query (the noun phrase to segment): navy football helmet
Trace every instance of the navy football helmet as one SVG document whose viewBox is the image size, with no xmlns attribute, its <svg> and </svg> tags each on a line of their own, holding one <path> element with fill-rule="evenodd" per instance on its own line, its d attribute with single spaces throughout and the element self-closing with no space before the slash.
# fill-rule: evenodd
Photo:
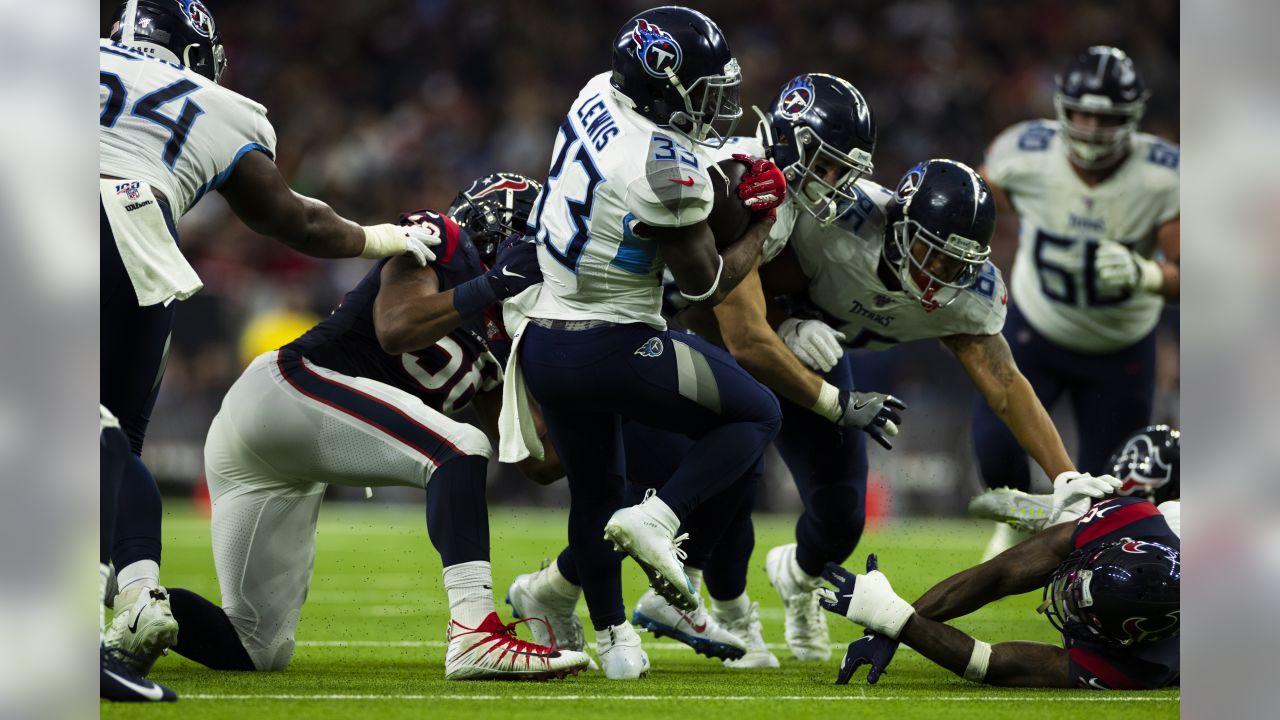
<svg viewBox="0 0 1280 720">
<path fill-rule="evenodd" d="M 898 184 L 893 201 L 889 203 L 884 257 L 895 271 L 904 291 L 920 300 L 926 309 L 933 310 L 951 303 L 980 276 L 990 254 L 990 241 L 994 230 L 996 214 L 994 201 L 986 183 L 973 169 L 958 161 L 934 159 L 918 164 L 907 173 Z"/>
<path fill-rule="evenodd" d="M 613 46 L 611 83 L 621 97 L 642 116 L 660 126 L 673 128 L 698 144 L 721 148 L 741 117 L 740 95 L 741 73 L 718 26 L 701 12 L 678 6 L 664 6 L 645 11 L 628 20 L 615 37 Z"/>
<path fill-rule="evenodd" d="M 869 107 L 862 95 L 852 84 L 838 77 L 826 74 L 812 73 L 795 77 L 782 87 L 767 116 L 762 118 L 759 130 L 775 164 L 785 173 L 789 186 L 796 190 L 791 194 L 801 206 L 821 222 L 830 224 L 838 215 L 837 203 L 855 201 L 851 185 L 859 178 L 873 172 L 872 155 L 876 141 L 876 125 Z M 822 175 L 829 171 L 836 173 L 830 181 Z"/>
<path fill-rule="evenodd" d="M 185 66 L 217 83 L 227 65 L 225 52 L 212 15 L 200 0 L 127 0 L 120 5 L 111 32 L 111 39 L 161 59 Z"/>
<path fill-rule="evenodd" d="M 1107 46 L 1094 46 L 1073 60 L 1063 75 L 1057 76 L 1056 109 L 1070 160 L 1081 168 L 1103 168 L 1114 164 L 1123 158 L 1128 149 L 1130 140 L 1143 115 L 1149 94 L 1132 60 L 1122 50 Z"/>
<path fill-rule="evenodd" d="M 1180 550 L 1161 543 L 1126 538 L 1100 547 L 1086 548 L 1073 552 L 1054 573 L 1044 591 L 1044 600 L 1041 607 L 1053 625 L 1067 637 L 1115 645 L 1132 645 L 1178 636 L 1180 627 Z"/>
<path fill-rule="evenodd" d="M 447 212 L 448 216 L 468 232 L 485 265 L 492 266 L 498 246 L 503 240 L 513 235 L 525 235 L 528 219 L 542 187 L 537 181 L 519 174 L 499 172 L 476 179 L 453 200 Z"/>
<path fill-rule="evenodd" d="M 1133 434 L 1110 456 L 1107 472 L 1124 482 L 1116 494 L 1144 497 L 1157 504 L 1170 500 L 1179 499 L 1180 431 L 1167 425 L 1152 425 Z"/>
</svg>

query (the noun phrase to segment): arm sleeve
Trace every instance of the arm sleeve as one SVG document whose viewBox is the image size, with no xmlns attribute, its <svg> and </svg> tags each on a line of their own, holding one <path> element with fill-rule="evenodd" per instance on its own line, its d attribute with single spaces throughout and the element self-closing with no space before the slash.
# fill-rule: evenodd
<svg viewBox="0 0 1280 720">
<path fill-rule="evenodd" d="M 695 167 L 684 160 L 682 153 L 689 152 L 673 144 L 667 136 L 655 133 L 651 138 L 641 174 L 627 186 L 625 203 L 628 211 L 646 225 L 657 227 L 683 227 L 696 224 L 709 216 L 713 205 L 714 193 L 704 162 Z"/>
</svg>

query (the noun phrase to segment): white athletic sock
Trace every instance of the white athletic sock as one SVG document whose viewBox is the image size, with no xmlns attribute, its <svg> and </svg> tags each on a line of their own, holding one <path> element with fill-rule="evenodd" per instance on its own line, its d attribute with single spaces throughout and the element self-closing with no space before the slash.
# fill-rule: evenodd
<svg viewBox="0 0 1280 720">
<path fill-rule="evenodd" d="M 126 590 L 136 586 L 140 588 L 154 588 L 159 586 L 159 568 L 156 562 L 149 560 L 139 560 L 119 570 L 117 574 L 117 579 L 119 594 L 123 594 Z"/>
<path fill-rule="evenodd" d="M 695 568 L 685 566 L 685 573 L 692 585 L 695 592 L 699 592 L 701 589 L 703 581 L 703 569 Z"/>
<path fill-rule="evenodd" d="M 445 587 L 448 594 L 451 618 L 467 628 L 477 628 L 487 616 L 495 611 L 492 589 L 492 580 L 491 567 L 489 561 L 473 561 L 454 565 L 444 568 L 443 573 Z"/>
<path fill-rule="evenodd" d="M 553 561 L 536 577 L 535 589 L 539 591 L 547 591 L 556 599 L 562 599 L 576 604 L 581 594 L 581 587 L 574 584 L 562 575 L 558 568 L 558 563 Z"/>
<path fill-rule="evenodd" d="M 104 563 L 100 563 L 100 571 L 99 594 L 100 601 L 99 606 L 100 637 L 105 629 L 105 615 L 106 595 L 110 581 L 111 569 L 109 565 Z"/>
<path fill-rule="evenodd" d="M 713 597 L 711 601 L 712 610 L 717 619 L 726 620 L 735 620 L 747 615 L 750 610 L 750 598 L 745 592 L 736 598 L 729 600 L 718 600 Z"/>
</svg>

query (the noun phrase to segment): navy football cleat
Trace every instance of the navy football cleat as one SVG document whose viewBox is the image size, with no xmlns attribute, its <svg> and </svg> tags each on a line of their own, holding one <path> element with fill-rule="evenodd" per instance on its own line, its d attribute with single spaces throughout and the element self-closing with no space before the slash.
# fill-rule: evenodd
<svg viewBox="0 0 1280 720">
<path fill-rule="evenodd" d="M 168 688 L 145 678 L 131 670 L 118 656 L 122 651 L 108 648 L 104 645 L 100 645 L 101 664 L 100 681 L 100 698 L 118 702 L 172 702 L 177 700 L 177 694 Z"/>
</svg>

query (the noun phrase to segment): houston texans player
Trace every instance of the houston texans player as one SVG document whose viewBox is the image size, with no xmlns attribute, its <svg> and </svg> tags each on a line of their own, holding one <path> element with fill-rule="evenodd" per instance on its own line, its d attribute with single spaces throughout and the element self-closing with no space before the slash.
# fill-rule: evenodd
<svg viewBox="0 0 1280 720">
<path fill-rule="evenodd" d="M 317 516 L 327 484 L 354 486 L 405 486 L 425 489 L 428 534 L 441 557 L 451 616 L 445 662 L 445 679 L 544 678 L 575 674 L 589 663 L 585 654 L 524 642 L 494 612 L 485 483 L 491 447 L 484 431 L 449 418 L 470 404 L 495 426 L 502 370 L 493 350 L 507 341 L 493 304 L 539 281 L 535 247 L 520 238 L 538 183 L 518 175 L 496 174 L 477 181 L 459 196 L 451 217 L 424 210 L 402 216 L 401 223 L 426 227 L 443 239 L 437 260 L 422 268 L 406 257 L 378 262 L 329 317 L 296 340 L 256 358 L 230 389 L 210 429 L 205 447 L 205 470 L 212 502 L 212 535 L 223 608 L 180 588 L 170 590 L 174 614 L 183 628 L 174 650 L 215 669 L 280 670 L 290 664 L 295 632 L 313 568 Z M 554 455 L 522 464 L 531 475 L 559 474 Z"/>
<path fill-rule="evenodd" d="M 626 22 L 614 38 L 612 72 L 601 73 L 587 82 L 559 129 L 547 182 L 532 219 L 544 282 L 505 309 L 516 345 L 504 385 L 501 460 L 512 462 L 539 450 L 520 419 L 525 387 L 542 408 L 550 437 L 567 472 L 571 495 L 569 541 L 597 636 L 597 647 L 606 677 L 631 680 L 648 672 L 648 660 L 626 615 L 621 593 L 620 561 L 609 543 L 636 559 L 657 592 L 685 611 L 697 609 L 697 594 L 682 566 L 677 527 L 696 506 L 725 489 L 755 465 L 781 422 L 775 397 L 721 350 L 695 337 L 669 332 L 662 314 L 662 272 L 665 267 L 688 302 L 715 305 L 749 273 L 773 222 L 772 212 L 785 196 L 785 177 L 770 161 L 754 161 L 737 190 L 757 215 L 740 239 L 722 239 L 722 254 L 706 222 L 713 203 L 710 147 L 720 147 L 740 116 L 738 66 L 718 25 L 699 12 L 675 6 L 645 10 Z M 689 436 L 694 442 L 667 484 L 639 504 L 622 508 L 625 458 L 621 428 L 624 417 Z"/>
<path fill-rule="evenodd" d="M 1057 80 L 1057 121 L 1035 120 L 1013 126 L 994 139 L 981 169 L 1001 207 L 1018 213 L 1019 245 L 1012 273 L 1011 306 L 1004 333 L 1021 368 L 1044 405 L 1051 408 L 1065 396 L 1072 402 L 1079 437 L 1078 466 L 1087 473 L 1104 471 L 1107 456 L 1128 433 L 1151 422 L 1157 349 L 1154 330 L 1165 303 L 1178 301 L 1180 244 L 1179 147 L 1137 130 L 1149 94 L 1132 60 L 1120 49 L 1098 45 L 1076 57 Z M 1025 455 L 1015 439 L 987 407 L 976 407 L 972 435 L 986 486 L 1029 490 L 1030 475 Z M 992 555 L 1016 537 L 1002 528 L 987 553 Z"/>
<path fill-rule="evenodd" d="M 901 641 L 934 662 L 971 681 L 1003 686 L 1104 689 L 1149 689 L 1176 686 L 1180 683 L 1180 540 L 1156 506 L 1135 496 L 1102 500 L 1076 521 L 1057 524 L 990 560 L 940 582 L 911 605 L 895 594 L 871 554 L 865 575 L 855 575 L 832 563 L 823 574 L 836 588 L 822 599 L 823 607 L 869 629 L 869 633 L 850 645 L 836 682 L 844 685 L 861 664 L 871 665 L 867 681 L 876 683 Z M 1005 597 L 1042 588 L 1044 601 L 1038 608 L 1062 634 L 1063 646 L 1023 641 L 988 644 L 944 623 Z"/>
<path fill-rule="evenodd" d="M 221 192 L 235 214 L 251 228 L 312 256 L 381 258 L 409 254 L 419 266 L 433 258 L 430 246 L 440 241 L 419 228 L 384 224 L 364 227 L 343 218 L 322 202 L 292 192 L 273 162 L 276 138 L 262 106 L 218 85 L 227 61 L 213 17 L 199 0 L 129 0 L 120 5 L 109 39 L 100 40 L 101 398 L 128 437 L 130 453 L 120 473 L 103 471 L 101 592 L 106 603 L 111 559 L 117 570 L 116 618 L 106 632 L 106 645 L 141 661 L 132 663 L 141 668 L 177 635 L 165 591 L 159 583 L 161 509 L 159 491 L 139 456 L 163 371 L 176 301 L 188 298 L 203 285 L 179 249 L 175 222 L 212 189 Z"/>
<path fill-rule="evenodd" d="M 876 130 L 872 112 L 860 92 L 846 80 L 826 74 L 811 73 L 796 76 L 781 87 L 767 116 L 763 114 L 754 137 L 734 136 L 715 153 L 720 160 L 744 155 L 768 158 L 779 165 L 791 189 L 779 207 L 760 257 L 741 284 L 710 312 L 693 306 L 678 316 L 676 322 L 724 345 L 739 364 L 783 399 L 784 412 L 815 417 L 815 423 L 785 422 L 777 442 L 802 488 L 818 477 L 867 474 L 859 429 L 881 438 L 896 433 L 902 404 L 892 398 L 853 390 L 848 369 L 825 378 L 802 364 L 769 323 L 758 273 L 759 264 L 773 259 L 784 248 L 801 211 L 821 222 L 833 222 L 838 201 L 849 198 L 848 184 L 871 172 Z M 762 465 L 692 513 L 683 527 L 692 535 L 685 546 L 687 574 L 696 587 L 704 578 L 712 600 L 710 615 L 701 606 L 690 612 L 682 611 L 651 591 L 638 600 L 631 620 L 660 636 L 672 637 L 733 668 L 778 667 L 778 661 L 763 641 L 757 608 L 746 593 L 747 566 L 755 543 L 750 514 Z M 573 611 L 580 593 L 571 553 L 567 551 L 545 570 L 517 577 L 507 597 L 518 614 L 546 617 L 558 640 L 575 640 L 582 635 Z M 691 444 L 686 437 L 630 422 L 623 429 L 626 447 L 645 450 L 627 453 L 628 494 L 636 495 L 665 483 Z M 787 453 L 796 443 L 783 441 L 797 432 L 812 432 L 811 424 L 819 424 L 841 449 L 826 462 L 816 462 L 807 454 Z M 674 290 L 667 294 L 667 312 L 686 305 Z M 738 658 L 745 639 L 748 652 Z M 714 547 L 717 562 L 708 562 Z"/>
</svg>

